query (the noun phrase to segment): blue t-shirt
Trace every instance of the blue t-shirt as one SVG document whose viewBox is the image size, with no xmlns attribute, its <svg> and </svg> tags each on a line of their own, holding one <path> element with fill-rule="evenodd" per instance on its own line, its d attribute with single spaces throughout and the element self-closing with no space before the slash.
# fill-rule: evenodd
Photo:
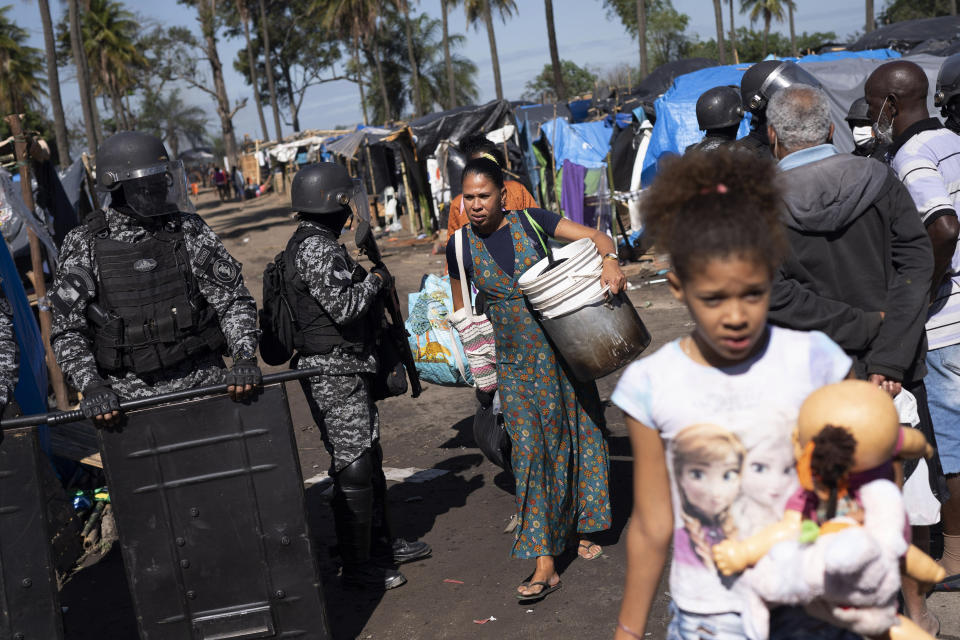
<svg viewBox="0 0 960 640">
<path fill-rule="evenodd" d="M 485 236 L 478 234 L 498 266 L 508 275 L 513 276 L 515 259 L 514 247 L 508 223 L 490 234 Z M 547 210 L 536 208 L 531 208 L 526 210 L 530 215 L 550 237 L 554 236 L 557 225 L 563 218 L 559 215 Z M 451 279 L 461 279 L 456 257 L 456 251 L 454 242 L 456 234 L 449 239 L 446 251 L 447 266 Z M 473 262 L 470 244 L 466 238 L 466 231 L 463 231 L 464 240 L 463 255 L 464 267 L 470 280 L 473 280 Z M 541 248 L 541 243 L 522 212 L 517 212 L 524 228 L 532 240 L 539 254 L 544 255 Z"/>
</svg>

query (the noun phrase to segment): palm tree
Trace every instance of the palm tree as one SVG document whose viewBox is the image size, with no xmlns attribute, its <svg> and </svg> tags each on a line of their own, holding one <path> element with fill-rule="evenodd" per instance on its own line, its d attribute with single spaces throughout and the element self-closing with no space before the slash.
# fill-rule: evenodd
<svg viewBox="0 0 960 640">
<path fill-rule="evenodd" d="M 729 5 L 730 26 L 731 48 L 731 52 L 734 64 L 739 64 L 739 58 L 737 48 L 736 34 L 734 20 L 734 6 L 735 0 L 725 0 Z"/>
<path fill-rule="evenodd" d="M 270 46 L 268 23 L 265 0 L 259 0 L 261 36 L 264 42 L 265 47 L 264 51 L 267 82 L 277 139 L 278 143 L 282 138 L 282 132 L 278 105 L 278 101 L 273 74 L 273 66 L 267 59 L 271 54 L 272 50 Z"/>
<path fill-rule="evenodd" d="M 552 0 L 544 0 L 546 17 L 548 38 L 554 81 L 554 89 L 556 93 L 558 102 L 566 102 L 566 88 L 564 84 L 562 70 L 558 51 L 554 21 Z"/>
<path fill-rule="evenodd" d="M 71 46 L 71 55 L 76 67 L 77 80 L 83 113 L 89 155 L 94 156 L 99 145 L 98 119 L 95 102 L 92 93 L 92 86 L 89 80 L 86 57 L 84 53 L 80 24 L 80 13 L 79 0 L 68 0 L 69 34 Z"/>
<path fill-rule="evenodd" d="M 184 104 L 181 98 L 179 89 L 174 89 L 165 95 L 158 95 L 149 90 L 143 99 L 143 105 L 138 125 L 140 129 L 161 137 L 174 159 L 179 155 L 179 144 L 181 139 L 185 139 L 194 146 L 202 144 L 207 132 L 207 120 L 204 110 L 198 106 Z"/>
<path fill-rule="evenodd" d="M 138 19 L 115 0 L 89 0 L 81 19 L 82 44 L 88 66 L 92 73 L 95 93 L 110 99 L 116 125 L 127 130 L 132 129 L 132 122 L 123 103 L 123 97 L 136 83 L 136 70 L 147 65 L 147 61 L 136 45 L 136 40 L 139 30 Z"/>
<path fill-rule="evenodd" d="M 411 71 L 411 79 L 413 87 L 414 107 L 414 112 L 415 118 L 423 115 L 422 93 L 420 87 L 420 78 L 417 60 L 414 53 L 414 46 L 411 21 L 410 16 L 410 4 L 409 0 L 390 0 L 393 4 L 403 15 L 403 19 L 405 30 L 409 67 Z"/>
<path fill-rule="evenodd" d="M 792 53 L 793 57 L 799 57 L 799 53 L 797 48 L 796 39 L 794 20 L 795 0 L 785 0 L 787 4 L 789 15 L 789 22 L 791 45 Z"/>
<path fill-rule="evenodd" d="M 646 13 L 645 0 L 637 0 L 637 12 L 638 34 L 640 57 L 640 72 L 641 80 L 649 74 L 648 66 L 648 56 L 646 40 Z"/>
<path fill-rule="evenodd" d="M 721 65 L 726 64 L 726 58 L 725 45 L 723 37 L 723 25 L 721 0 L 713 0 L 717 35 L 718 60 Z"/>
<path fill-rule="evenodd" d="M 448 13 L 448 0 L 440 0 L 441 6 L 443 34 L 443 42 L 447 87 L 447 93 L 449 102 L 445 105 L 447 109 L 454 109 L 457 105 L 455 96 L 454 73 L 449 44 Z"/>
<path fill-rule="evenodd" d="M 264 140 L 269 140 L 270 138 L 263 110 L 262 101 L 260 95 L 260 87 L 257 75 L 257 66 L 255 62 L 251 41 L 249 25 L 251 17 L 245 0 L 236 0 L 236 5 L 239 18 L 242 23 L 246 44 L 251 84 L 254 89 L 254 93 L 255 103 L 263 134 Z"/>
<path fill-rule="evenodd" d="M 875 23 L 874 4 L 873 0 L 865 0 L 865 11 L 866 15 L 865 24 L 865 32 L 870 32 L 874 30 Z"/>
<path fill-rule="evenodd" d="M 56 58 L 56 44 L 48 0 L 38 0 L 38 7 L 40 11 L 45 47 L 49 93 L 54 119 L 54 129 L 60 166 L 65 168 L 70 164 L 69 147 L 69 139 L 67 134 L 65 117 L 60 92 L 58 68 Z"/>
<path fill-rule="evenodd" d="M 503 95 L 500 68 L 492 15 L 495 9 L 504 22 L 518 9 L 514 0 L 463 0 L 467 18 L 468 25 L 478 26 L 481 19 L 485 23 L 491 54 L 496 95 L 498 100 L 503 100 Z"/>
<path fill-rule="evenodd" d="M 7 14 L 12 7 L 10 5 L 0 8 L 0 110 L 5 114 L 15 114 L 24 112 L 27 107 L 38 106 L 46 91 L 43 86 L 43 62 L 40 50 L 26 45 L 29 33 L 8 19 Z"/>
<path fill-rule="evenodd" d="M 784 18 L 784 8 L 787 4 L 787 0 L 741 0 L 741 12 L 748 12 L 752 24 L 762 17 L 764 21 L 764 26 L 761 57 L 766 57 L 768 50 L 768 38 L 772 20 L 776 19 L 778 22 L 782 22 Z"/>
<path fill-rule="evenodd" d="M 441 109 L 450 102 L 449 87 L 445 81 L 446 71 L 446 62 L 443 56 L 442 38 L 438 38 L 438 32 L 441 28 L 441 22 L 421 14 L 413 24 L 414 28 L 415 57 L 419 65 L 418 73 L 420 77 L 421 103 L 430 110 L 434 107 Z M 452 54 L 450 61 L 455 77 L 453 103 L 469 104 L 477 100 L 478 94 L 475 78 L 478 69 L 472 61 L 458 54 Z M 466 41 L 465 36 L 458 34 L 447 35 L 449 47 L 460 48 Z"/>
</svg>

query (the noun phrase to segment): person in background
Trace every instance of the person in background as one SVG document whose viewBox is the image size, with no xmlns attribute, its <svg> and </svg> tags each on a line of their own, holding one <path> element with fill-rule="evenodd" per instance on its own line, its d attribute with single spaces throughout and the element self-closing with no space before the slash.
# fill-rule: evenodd
<svg viewBox="0 0 960 640">
<path fill-rule="evenodd" d="M 243 174 L 237 166 L 232 167 L 231 183 L 234 191 L 235 198 L 240 201 L 245 200 L 245 187 Z"/>
<path fill-rule="evenodd" d="M 823 331 L 853 357 L 856 376 L 878 385 L 896 398 L 902 387 L 918 399 L 921 431 L 933 441 L 924 384 L 926 347 L 924 328 L 933 260 L 930 243 L 909 193 L 888 166 L 876 160 L 842 153 L 831 143 L 833 135 L 828 97 L 821 89 L 798 84 L 783 89 L 772 97 L 767 108 L 768 135 L 780 167 L 785 207 L 784 221 L 791 250 L 774 280 L 769 316 L 771 323 L 793 329 Z M 908 617 L 931 632 L 939 626 L 915 584 L 904 578 L 904 593 Z M 928 530 L 924 527 L 913 531 L 916 544 L 927 546 Z"/>
<path fill-rule="evenodd" d="M 685 152 L 696 151 L 708 151 L 734 143 L 744 114 L 740 95 L 737 87 L 719 86 L 708 90 L 699 97 L 696 104 L 696 112 L 699 129 L 706 131 L 702 140 L 687 147 Z"/>
<path fill-rule="evenodd" d="M 960 374 L 955 364 L 960 356 L 960 248 L 957 243 L 960 227 L 957 213 L 958 195 L 955 185 L 960 183 L 960 138 L 927 111 L 929 83 L 922 68 L 906 59 L 880 65 L 868 78 L 864 90 L 871 120 L 879 141 L 889 144 L 891 167 L 909 192 L 932 245 L 934 267 L 929 286 L 930 303 L 926 323 L 928 350 L 926 358 L 927 372 L 925 383 L 939 457 L 950 496 L 941 508 L 944 542 L 941 563 L 952 582 L 960 572 Z"/>
<path fill-rule="evenodd" d="M 941 114 L 945 119 L 944 123 L 947 128 L 955 133 L 960 133 L 960 54 L 953 54 L 944 61 L 939 70 L 934 97 L 934 104 L 941 109 Z"/>
<path fill-rule="evenodd" d="M 579 225 L 540 208 L 521 212 L 506 209 L 506 189 L 502 169 L 495 161 L 482 157 L 468 161 L 463 174 L 463 198 L 470 223 L 450 239 L 446 251 L 455 311 L 463 308 L 462 284 L 465 278 L 486 295 L 486 314 L 494 328 L 497 357 L 497 377 L 506 428 L 511 438 L 511 464 L 516 484 L 516 505 L 519 517 L 512 557 L 537 560 L 533 575 L 517 587 L 516 597 L 523 602 L 537 602 L 561 587 L 561 580 L 553 559 L 575 544 L 581 557 L 590 560 L 602 555 L 601 547 L 587 539 L 587 535 L 611 527 L 607 444 L 602 433 L 603 410 L 596 384 L 579 382 L 570 373 L 533 316 L 516 282 L 544 253 L 542 234 L 568 241 L 590 237 L 603 257 L 601 280 L 615 293 L 625 288 L 626 279 L 619 266 L 612 239 L 604 233 Z M 460 238 L 465 274 L 459 271 L 456 243 Z"/>
<path fill-rule="evenodd" d="M 868 113 L 868 107 L 865 98 L 860 97 L 852 103 L 845 118 L 854 140 L 855 148 L 852 155 L 863 157 L 871 157 L 881 161 L 885 161 L 887 150 L 887 145 L 879 144 L 873 132 L 872 125 Z"/>
<path fill-rule="evenodd" d="M 769 525 L 783 515 L 775 510 L 737 508 L 744 496 L 744 464 L 760 449 L 767 458 L 786 459 L 792 456 L 790 433 L 802 402 L 814 389 L 846 378 L 852 362 L 842 349 L 821 332 L 800 332 L 768 325 L 767 314 L 773 277 L 788 247 L 780 220 L 781 198 L 774 163 L 748 152 L 720 149 L 705 153 L 691 153 L 665 161 L 645 200 L 648 226 L 660 247 L 669 252 L 672 270 L 667 277 L 674 297 L 687 307 L 694 325 L 689 335 L 673 341 L 627 367 L 610 399 L 625 412 L 634 456 L 634 505 L 627 532 L 627 577 L 615 640 L 644 640 L 651 605 L 673 540 L 669 590 L 673 615 L 667 634 L 669 640 L 709 638 L 746 639 L 741 613 L 745 603 L 735 580 L 720 575 L 710 549 L 725 539 L 740 539 L 741 533 Z M 805 616 L 800 608 L 782 607 L 771 612 L 770 638 L 845 638 L 846 632 Z M 781 501 L 800 486 L 793 474 L 789 491 L 780 486 Z"/>
</svg>

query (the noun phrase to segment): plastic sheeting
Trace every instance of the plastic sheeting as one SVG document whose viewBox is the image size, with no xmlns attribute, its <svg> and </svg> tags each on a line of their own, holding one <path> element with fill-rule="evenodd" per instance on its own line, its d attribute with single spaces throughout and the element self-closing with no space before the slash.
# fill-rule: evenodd
<svg viewBox="0 0 960 640">
<path fill-rule="evenodd" d="M 703 134 L 697 123 L 695 109 L 696 101 L 703 92 L 713 87 L 725 85 L 739 86 L 743 73 L 752 65 L 748 63 L 708 68 L 678 77 L 671 88 L 655 103 L 656 119 L 648 153 L 643 165 L 643 185 L 648 185 L 654 176 L 659 158 L 668 153 L 682 153 L 686 147 L 702 139 Z M 835 52 L 804 57 L 798 62 L 819 80 L 831 98 L 831 114 L 835 124 L 834 142 L 844 151 L 853 150 L 852 137 L 844 119 L 850 104 L 863 94 L 863 83 L 876 66 L 900 56 L 896 51 L 885 49 L 859 52 Z M 918 56 L 910 58 L 921 65 L 934 80 L 942 59 L 929 56 Z M 747 118 L 741 123 L 738 138 L 748 133 Z"/>
<path fill-rule="evenodd" d="M 47 401 L 48 383 L 44 349 L 40 331 L 29 303 L 14 262 L 8 249 L 4 246 L 0 251 L 0 278 L 4 292 L 14 312 L 14 327 L 20 354 L 19 377 L 15 392 L 15 396 L 24 414 L 43 413 L 48 410 Z"/>
<path fill-rule="evenodd" d="M 58 250 L 49 231 L 28 209 L 22 197 L 19 181 L 15 184 L 10 173 L 0 167 L 0 231 L 15 256 L 25 255 L 29 252 L 26 226 L 30 227 L 35 233 L 49 256 L 51 263 L 55 263 L 58 259 Z"/>
<path fill-rule="evenodd" d="M 905 54 L 925 53 L 931 55 L 947 56 L 955 52 L 960 44 L 960 17 L 946 16 L 940 17 L 902 21 L 881 27 L 863 36 L 848 49 L 858 51 L 888 47 Z"/>
<path fill-rule="evenodd" d="M 412 121 L 409 125 L 419 155 L 425 157 L 433 153 L 441 140 L 448 140 L 457 146 L 463 138 L 473 133 L 490 131 L 513 123 L 512 109 L 509 102 L 495 100 L 483 105 L 466 106 L 446 111 L 431 114 Z"/>
<path fill-rule="evenodd" d="M 610 148 L 610 140 L 613 134 L 613 127 L 605 121 L 580 123 L 572 125 L 560 118 L 544 123 L 541 128 L 542 135 L 552 147 L 556 166 L 562 166 L 566 160 L 588 168 L 599 168 L 605 165 L 606 158 Z"/>
<path fill-rule="evenodd" d="M 357 152 L 365 142 L 369 144 L 377 142 L 393 132 L 389 129 L 371 127 L 367 127 L 358 131 L 346 134 L 337 138 L 337 139 L 324 145 L 325 148 L 328 152 L 351 159 L 355 157 Z"/>
<path fill-rule="evenodd" d="M 297 157 L 298 149 L 305 146 L 310 151 L 318 151 L 325 138 L 318 136 L 312 136 L 290 142 L 279 144 L 267 150 L 268 154 L 279 162 L 284 163 L 292 161 Z"/>
</svg>

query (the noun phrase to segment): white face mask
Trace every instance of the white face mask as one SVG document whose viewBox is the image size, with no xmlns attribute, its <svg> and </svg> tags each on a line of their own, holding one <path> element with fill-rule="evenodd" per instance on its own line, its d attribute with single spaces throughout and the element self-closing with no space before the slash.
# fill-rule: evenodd
<svg viewBox="0 0 960 640">
<path fill-rule="evenodd" d="M 856 146 L 859 146 L 870 141 L 874 138 L 873 129 L 870 125 L 854 127 L 852 130 L 853 139 Z"/>
</svg>

